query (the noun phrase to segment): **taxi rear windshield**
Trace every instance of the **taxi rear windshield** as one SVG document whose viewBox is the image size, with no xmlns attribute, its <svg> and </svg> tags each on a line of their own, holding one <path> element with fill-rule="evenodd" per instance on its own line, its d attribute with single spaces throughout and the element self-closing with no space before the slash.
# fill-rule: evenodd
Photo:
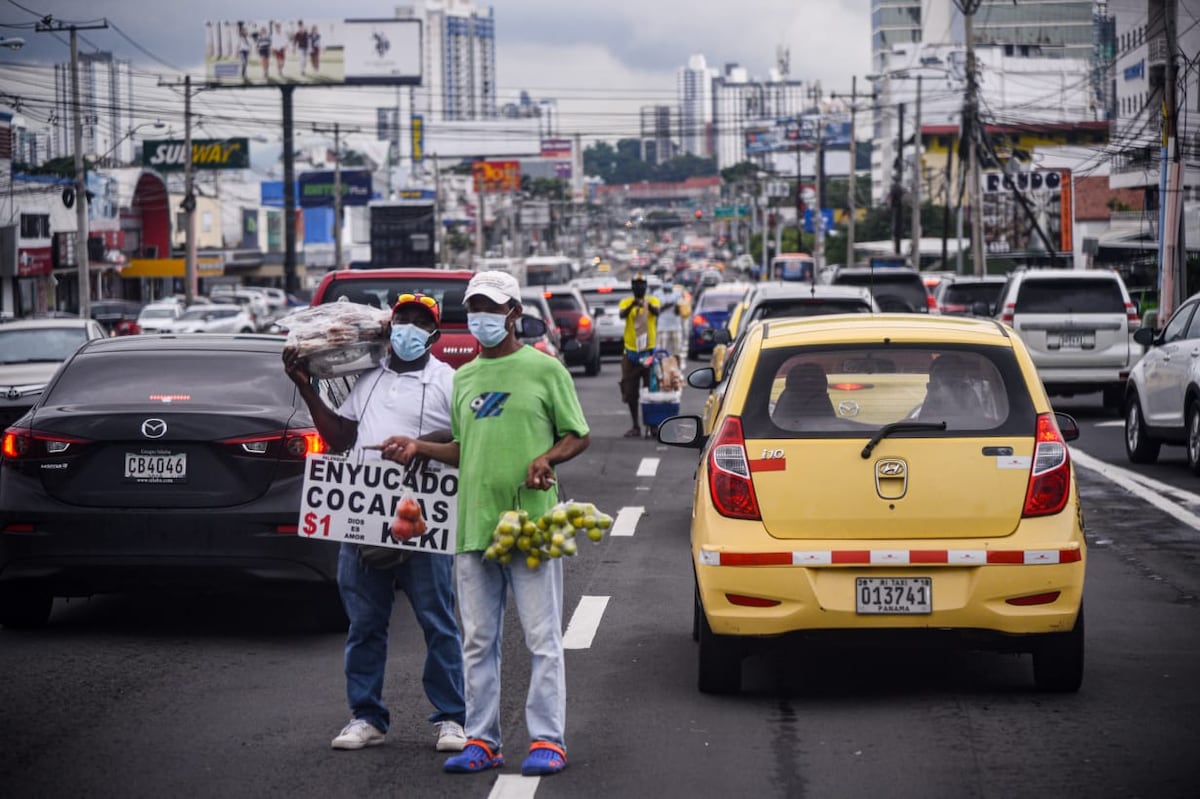
<svg viewBox="0 0 1200 799">
<path fill-rule="evenodd" d="M 944 423 L 946 429 L 896 432 L 895 436 L 989 436 L 1030 435 L 1035 428 L 1035 413 L 1024 380 L 1011 350 L 1005 348 L 915 345 L 771 348 L 762 351 L 742 416 L 746 438 L 831 437 L 871 436 L 884 425 L 905 421 Z"/>
<path fill-rule="evenodd" d="M 119 356 L 104 354 L 84 354 L 74 360 L 51 389 L 46 401 L 56 405 L 82 404 L 125 405 L 158 404 L 163 411 L 201 405 L 234 405 L 289 406 L 295 403 L 296 389 L 283 370 L 279 352 L 188 350 L 155 351 L 121 352 Z"/>
<path fill-rule="evenodd" d="M 870 313 L 872 308 L 861 300 L 849 299 L 823 299 L 807 300 L 797 299 L 795 300 L 765 303 L 756 307 L 752 313 L 752 319 L 774 319 L 784 317 L 802 317 L 833 314 L 856 313 Z"/>
</svg>

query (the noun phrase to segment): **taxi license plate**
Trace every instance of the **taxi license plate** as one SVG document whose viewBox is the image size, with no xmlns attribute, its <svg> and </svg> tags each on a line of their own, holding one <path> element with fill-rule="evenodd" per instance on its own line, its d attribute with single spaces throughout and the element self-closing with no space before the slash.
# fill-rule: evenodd
<svg viewBox="0 0 1200 799">
<path fill-rule="evenodd" d="M 187 473 L 187 453 L 157 452 L 153 453 L 135 452 L 126 452 L 125 458 L 124 476 L 126 480 L 148 483 L 173 483 L 186 481 Z"/>
<path fill-rule="evenodd" d="M 931 592 L 932 580 L 927 577 L 914 577 L 910 578 L 856 578 L 856 612 L 861 615 L 905 615 L 928 614 L 932 612 Z"/>
</svg>

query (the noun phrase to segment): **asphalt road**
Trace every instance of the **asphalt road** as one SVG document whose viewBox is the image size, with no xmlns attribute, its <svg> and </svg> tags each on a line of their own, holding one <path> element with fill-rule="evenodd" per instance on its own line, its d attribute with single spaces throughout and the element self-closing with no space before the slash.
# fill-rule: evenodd
<svg viewBox="0 0 1200 799">
<path fill-rule="evenodd" d="M 566 567 L 567 658 L 569 768 L 553 778 L 521 778 L 518 769 L 527 744 L 522 713 L 529 666 L 513 611 L 507 620 L 502 708 L 508 766 L 480 775 L 443 775 L 420 682 L 424 646 L 403 600 L 395 616 L 386 693 L 394 718 L 386 745 L 358 752 L 332 752 L 328 743 L 347 719 L 341 663 L 343 637 L 317 625 L 311 601 L 246 595 L 105 597 L 57 604 L 49 628 L 34 632 L 0 631 L 0 797 L 308 797 L 415 796 L 494 797 L 829 797 L 1194 796 L 1200 777 L 1200 531 L 1198 481 L 1182 468 L 1182 450 L 1165 450 L 1162 464 L 1134 470 L 1123 459 L 1120 427 L 1085 398 L 1060 403 L 1085 429 L 1075 448 L 1090 549 L 1087 595 L 1088 660 L 1083 689 L 1073 696 L 1034 693 L 1029 657 L 986 653 L 780 648 L 749 660 L 742 695 L 717 698 L 696 692 L 696 646 L 691 639 L 692 583 L 687 542 L 695 453 L 619 437 L 630 422 L 618 399 L 617 363 L 609 360 L 600 376 L 576 381 L 593 429 L 593 446 L 560 474 L 565 491 L 615 514 L 622 508 L 631 533 L 585 547 Z M 683 411 L 700 409 L 701 392 L 687 390 Z M 1131 483 L 1111 466 L 1159 483 Z"/>
</svg>

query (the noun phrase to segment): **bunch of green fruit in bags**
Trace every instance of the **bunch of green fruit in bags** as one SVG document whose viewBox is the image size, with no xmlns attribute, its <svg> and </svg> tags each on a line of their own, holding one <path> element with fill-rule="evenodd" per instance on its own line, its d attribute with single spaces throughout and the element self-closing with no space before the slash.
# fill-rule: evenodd
<svg viewBox="0 0 1200 799">
<path fill-rule="evenodd" d="M 524 557 L 527 567 L 537 569 L 545 559 L 577 555 L 576 533 L 583 533 L 590 541 L 598 543 L 613 523 L 612 517 L 598 510 L 594 504 L 567 501 L 559 503 L 535 519 L 524 509 L 503 511 L 493 532 L 492 541 L 484 553 L 484 557 L 508 565 L 515 557 Z"/>
</svg>

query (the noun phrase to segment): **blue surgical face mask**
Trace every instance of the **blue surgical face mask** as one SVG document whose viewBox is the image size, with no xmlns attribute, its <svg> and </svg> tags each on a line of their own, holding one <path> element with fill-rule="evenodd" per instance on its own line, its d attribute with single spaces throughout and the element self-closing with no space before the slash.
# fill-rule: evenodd
<svg viewBox="0 0 1200 799">
<path fill-rule="evenodd" d="M 483 347 L 493 347 L 501 343 L 508 335 L 506 323 L 507 315 L 494 313 L 478 312 L 480 313 L 468 313 L 468 327 L 470 332 L 479 342 Z"/>
<path fill-rule="evenodd" d="M 427 353 L 430 348 L 429 340 L 431 333 L 412 324 L 393 324 L 391 332 L 391 345 L 394 352 L 402 361 L 409 362 L 417 360 Z"/>
</svg>

